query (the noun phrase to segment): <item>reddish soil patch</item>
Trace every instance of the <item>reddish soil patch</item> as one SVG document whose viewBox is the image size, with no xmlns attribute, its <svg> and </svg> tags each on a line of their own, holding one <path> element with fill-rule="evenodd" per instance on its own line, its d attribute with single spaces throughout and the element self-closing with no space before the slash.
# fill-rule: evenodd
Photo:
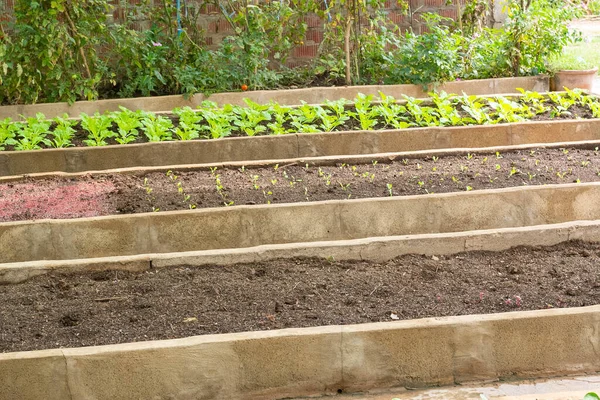
<svg viewBox="0 0 600 400">
<path fill-rule="evenodd" d="M 0 186 L 0 221 L 52 218 L 65 218 L 88 217 L 107 214 L 111 212 L 107 201 L 109 194 L 115 190 L 114 183 L 107 181 L 94 181 L 84 178 L 80 180 L 71 181 L 58 179 L 45 181 L 41 185 L 36 182 L 32 182 L 12 184 L 5 184 Z"/>
<path fill-rule="evenodd" d="M 198 208 L 243 205 L 353 199 L 375 197 L 413 195 L 534 185 L 600 181 L 600 152 L 593 149 L 537 149 L 498 154 L 467 154 L 460 156 L 403 160 L 395 162 L 354 165 L 340 164 L 336 166 L 274 165 L 265 168 L 251 169 L 247 168 L 184 172 L 160 172 L 141 175 L 98 175 L 72 179 L 57 178 L 0 185 L 0 198 L 13 205 L 0 214 L 0 220 L 13 221 L 34 218 L 68 218 L 94 215 L 127 214 L 145 212 L 183 210 L 193 207 Z M 22 193 L 54 193 L 57 187 L 75 188 L 84 183 L 86 188 L 98 187 L 94 194 L 63 188 L 59 195 L 69 197 L 60 204 L 69 212 L 57 213 L 54 201 L 46 196 L 33 195 L 25 205 L 22 201 Z"/>
<path fill-rule="evenodd" d="M 40 276 L 22 284 L 0 287 L 0 352 L 97 345 L 184 337 L 193 335 L 341 324 L 350 324 L 431 317 L 594 305 L 600 303 L 600 244 L 569 242 L 551 247 L 519 248 L 501 252 L 472 252 L 449 256 L 431 257 L 408 255 L 384 263 L 358 262 L 340 262 L 311 259 L 278 260 L 232 266 L 188 267 L 184 266 L 141 273 L 103 272 L 89 274 Z"/>
</svg>

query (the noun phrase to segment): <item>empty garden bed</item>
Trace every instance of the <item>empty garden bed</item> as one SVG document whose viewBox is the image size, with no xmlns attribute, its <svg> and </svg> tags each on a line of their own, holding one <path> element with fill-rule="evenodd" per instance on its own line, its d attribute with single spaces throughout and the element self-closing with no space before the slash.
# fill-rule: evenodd
<svg viewBox="0 0 600 400">
<path fill-rule="evenodd" d="M 409 254 L 384 263 L 305 259 L 291 259 L 231 266 L 181 267 L 153 270 L 141 273 L 114 271 L 67 275 L 49 275 L 37 277 L 25 283 L 0 287 L 0 351 L 5 352 L 63 347 L 74 347 L 183 337 L 192 335 L 398 320 L 432 317 L 595 305 L 600 302 L 600 279 L 597 268 L 600 257 L 600 245 L 574 241 L 551 247 L 518 248 L 501 252 L 470 252 L 449 256 L 429 257 Z"/>
</svg>

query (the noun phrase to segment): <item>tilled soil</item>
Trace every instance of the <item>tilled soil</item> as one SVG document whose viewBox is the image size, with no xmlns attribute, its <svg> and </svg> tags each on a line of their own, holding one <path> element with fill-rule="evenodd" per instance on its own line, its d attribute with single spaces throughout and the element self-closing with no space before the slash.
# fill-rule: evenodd
<svg viewBox="0 0 600 400">
<path fill-rule="evenodd" d="M 472 252 L 449 256 L 432 257 L 408 255 L 383 263 L 304 259 L 279 260 L 231 266 L 188 267 L 184 266 L 140 273 L 98 272 L 89 274 L 40 276 L 21 284 L 0 287 L 0 352 L 97 345 L 184 337 L 194 335 L 340 324 L 350 324 L 445 316 L 595 305 L 600 302 L 600 244 L 569 242 L 551 247 L 518 248 L 501 252 Z"/>
<path fill-rule="evenodd" d="M 132 175 L 107 174 L 72 178 L 57 178 L 0 184 L 0 221 L 12 221 L 47 218 L 71 218 L 89 216 L 178 210 L 209 207 L 332 200 L 439 193 L 520 186 L 600 181 L 600 151 L 594 150 L 571 149 L 537 149 L 498 154 L 465 154 L 460 156 L 403 160 L 388 163 L 342 164 L 335 166 L 293 165 L 276 165 L 255 169 L 247 168 L 194 171 L 190 172 L 166 171 L 137 176 Z"/>
</svg>

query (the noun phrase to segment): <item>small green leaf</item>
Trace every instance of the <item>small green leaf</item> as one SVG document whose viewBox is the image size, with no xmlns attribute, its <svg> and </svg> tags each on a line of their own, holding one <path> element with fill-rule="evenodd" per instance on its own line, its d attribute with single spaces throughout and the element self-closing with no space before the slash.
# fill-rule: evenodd
<svg viewBox="0 0 600 400">
<path fill-rule="evenodd" d="M 591 392 L 586 394 L 583 400 L 600 400 L 600 397 L 595 393 Z"/>
</svg>

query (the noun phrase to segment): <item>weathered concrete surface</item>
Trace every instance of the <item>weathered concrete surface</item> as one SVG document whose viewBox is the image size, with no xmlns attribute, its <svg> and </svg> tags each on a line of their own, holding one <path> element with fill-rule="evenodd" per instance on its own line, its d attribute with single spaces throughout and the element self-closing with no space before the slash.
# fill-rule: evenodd
<svg viewBox="0 0 600 400">
<path fill-rule="evenodd" d="M 37 352 L 11 353 L 0 355 L 0 400 L 42 399 L 47 400 L 55 400 L 72 399 L 68 382 L 66 361 L 61 350 L 46 350 Z"/>
<path fill-rule="evenodd" d="M 118 111 L 120 106 L 135 110 L 141 109 L 147 111 L 162 112 L 185 106 L 196 107 L 206 100 L 213 101 L 222 104 L 246 105 L 242 99 L 247 98 L 259 103 L 267 103 L 271 101 L 275 101 L 283 105 L 299 105 L 301 100 L 311 104 L 321 103 L 325 100 L 354 99 L 358 93 L 378 95 L 379 91 L 400 99 L 403 94 L 413 97 L 426 97 L 427 93 L 418 85 L 373 85 L 375 86 L 319 87 L 300 89 L 264 91 L 255 91 L 236 93 L 221 93 L 208 96 L 197 94 L 187 99 L 180 95 L 153 97 L 76 102 L 72 105 L 65 103 L 53 103 L 30 105 L 0 106 L 0 120 L 9 117 L 16 119 L 22 114 L 26 117 L 33 116 L 38 112 L 44 113 L 47 117 L 52 118 L 66 113 L 72 116 L 76 116 L 83 112 L 89 114 L 108 111 Z M 444 90 L 448 93 L 476 95 L 516 93 L 516 88 L 540 92 L 545 92 L 549 90 L 549 78 L 545 76 L 530 77 L 504 78 L 451 82 L 441 85 L 438 90 Z"/>
<path fill-rule="evenodd" d="M 360 131 L 308 134 L 292 134 L 277 136 L 245 137 L 208 140 L 184 141 L 60 149 L 52 149 L 16 152 L 0 152 L 0 176 L 5 176 L 62 171 L 71 173 L 88 171 L 140 167 L 283 159 L 418 151 L 425 150 L 521 145 L 525 144 L 600 140 L 600 119 L 585 120 L 525 122 L 516 124 L 506 124 L 479 126 L 419 128 L 400 130 Z"/>
<path fill-rule="evenodd" d="M 587 183 L 514 188 L 445 194 L 287 204 L 246 206 L 198 210 L 87 218 L 67 220 L 46 220 L 0 223 L 0 263 L 9 263 L 42 260 L 59 260 L 232 248 L 243 248 L 261 245 L 355 239 L 373 237 L 442 233 L 551 224 L 573 221 L 600 219 L 600 183 Z"/>
<path fill-rule="evenodd" d="M 243 167 L 247 169 L 270 167 L 275 164 L 286 165 L 334 166 L 342 163 L 351 164 L 362 164 L 375 162 L 384 163 L 406 159 L 455 156 L 464 156 L 470 153 L 481 155 L 493 155 L 497 152 L 503 153 L 532 149 L 555 149 L 568 148 L 592 150 L 600 146 L 600 140 L 584 140 L 582 141 L 521 144 L 505 146 L 453 148 L 367 154 L 293 158 L 279 159 L 221 162 L 215 163 L 193 164 L 171 164 L 167 167 L 159 166 L 115 168 L 96 171 L 74 172 L 47 172 L 22 175 L 0 176 L 0 183 L 19 181 L 25 179 L 41 179 L 51 177 L 75 177 L 103 174 L 118 174 L 141 175 L 154 172 L 164 172 L 166 168 L 179 171 L 207 171 L 213 168 L 222 169 L 235 169 Z"/>
<path fill-rule="evenodd" d="M 474 250 L 501 251 L 520 245 L 547 246 L 577 239 L 594 242 L 600 242 L 600 221 L 579 221 L 558 224 L 448 233 L 381 237 L 347 240 L 294 243 L 274 245 L 262 245 L 248 248 L 193 251 L 174 253 L 151 254 L 70 260 L 40 261 L 0 264 L 0 284 L 12 284 L 25 281 L 35 276 L 54 271 L 64 273 L 116 270 L 137 271 L 178 266 L 231 265 L 242 263 L 262 262 L 280 258 L 313 257 L 340 260 L 368 260 L 376 262 L 383 262 L 405 254 L 445 255 Z"/>
<path fill-rule="evenodd" d="M 28 379 L 5 381 L 9 384 L 0 386 L 0 399 L 27 399 L 53 398 L 39 393 L 64 393 L 64 387 L 68 387 L 70 395 L 55 398 L 88 399 L 190 399 L 271 399 L 335 393 L 339 388 L 347 393 L 387 387 L 419 387 L 508 378 L 541 377 L 594 372 L 600 369 L 599 345 L 600 305 L 591 307 L 439 318 L 347 326 L 337 326 L 204 336 L 165 341 L 158 341 L 62 350 L 64 361 L 54 352 L 62 367 L 47 362 L 15 364 L 15 360 L 45 360 L 48 352 L 31 352 L 0 354 L 0 371 L 7 371 L 8 377 L 55 376 L 52 380 L 40 380 L 31 385 Z M 12 369 L 17 364 L 18 372 Z"/>
</svg>

